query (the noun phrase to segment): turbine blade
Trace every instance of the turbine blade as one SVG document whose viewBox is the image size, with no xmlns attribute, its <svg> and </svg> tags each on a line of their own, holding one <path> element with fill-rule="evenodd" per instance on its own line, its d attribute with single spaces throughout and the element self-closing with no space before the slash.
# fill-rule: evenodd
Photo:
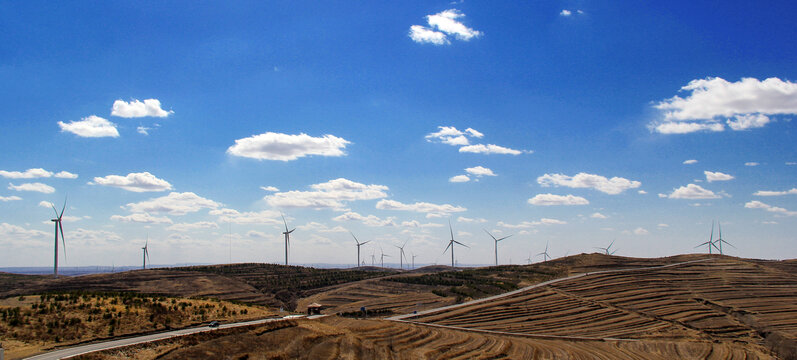
<svg viewBox="0 0 797 360">
<path fill-rule="evenodd" d="M 448 220 L 450 229 L 451 239 L 452 240 L 454 239 L 453 234 L 453 229 L 451 225 L 450 219 Z"/>
<path fill-rule="evenodd" d="M 495 241 L 501 241 L 514 235 L 515 234 L 512 234 L 498 239 Z"/>
<path fill-rule="evenodd" d="M 361 245 L 357 238 L 356 237 L 351 231 L 350 233 L 353 237 L 358 245 L 358 246 Z"/>
<path fill-rule="evenodd" d="M 455 240 L 454 239 L 454 243 L 458 244 L 462 246 L 468 247 L 468 248 L 470 247 L 462 243 Z"/>
<path fill-rule="evenodd" d="M 281 212 L 281 216 L 283 220 L 285 227 L 286 232 L 288 232 L 287 222 L 286 221 L 283 214 Z"/>
<path fill-rule="evenodd" d="M 58 216 L 59 220 L 61 218 L 65 210 L 65 208 L 67 201 L 66 196 L 65 199 L 62 209 L 62 210 Z"/>
<path fill-rule="evenodd" d="M 710 240 L 708 241 L 713 242 L 713 235 L 714 225 L 714 221 L 712 221 L 712 225 L 711 232 Z"/>
<path fill-rule="evenodd" d="M 289 234 L 296 230 L 296 228 L 293 229 L 287 232 L 289 233 Z"/>
<path fill-rule="evenodd" d="M 58 213 L 57 209 L 56 209 L 53 204 L 52 207 L 54 211 L 56 218 L 60 217 L 58 215 Z"/>
<path fill-rule="evenodd" d="M 494 237 L 490 232 L 485 229 L 483 229 L 490 237 L 494 239 L 494 241 L 500 241 Z"/>
<path fill-rule="evenodd" d="M 359 244 L 362 245 L 366 244 L 370 242 L 370 240 L 368 241 L 366 241 L 362 243 Z"/>
<path fill-rule="evenodd" d="M 65 237 L 64 237 L 62 225 L 60 220 L 59 219 L 58 223 L 61 235 L 62 242 L 64 254 L 64 259 L 66 263 L 67 254 L 66 251 L 65 241 Z"/>
<path fill-rule="evenodd" d="M 452 246 L 453 242 L 449 242 L 448 246 L 447 246 L 443 252 L 443 254 Z"/>
</svg>

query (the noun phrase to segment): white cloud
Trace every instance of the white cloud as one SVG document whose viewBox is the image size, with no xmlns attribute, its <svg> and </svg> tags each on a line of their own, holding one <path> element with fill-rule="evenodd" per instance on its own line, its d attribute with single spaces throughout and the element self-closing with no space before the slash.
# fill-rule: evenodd
<svg viewBox="0 0 797 360">
<path fill-rule="evenodd" d="M 760 165 L 758 162 L 747 162 L 743 165 L 747 166 L 752 167 Z"/>
<path fill-rule="evenodd" d="M 368 200 L 382 198 L 386 197 L 387 186 L 374 184 L 368 185 L 356 182 L 343 178 L 340 178 L 323 183 L 310 185 L 312 191 L 296 191 L 280 192 L 264 197 L 268 204 L 275 207 L 290 207 L 313 208 L 317 209 L 324 208 L 343 209 L 344 202 L 360 200 Z"/>
<path fill-rule="evenodd" d="M 298 229 L 306 231 L 315 231 L 324 233 L 328 233 L 339 232 L 344 233 L 349 231 L 341 226 L 337 226 L 330 228 L 327 225 L 315 222 L 310 222 L 304 225 L 297 226 Z"/>
<path fill-rule="evenodd" d="M 10 196 L 6 197 L 4 196 L 0 196 L 0 201 L 5 202 L 12 201 L 16 201 L 21 200 L 23 199 L 17 196 Z"/>
<path fill-rule="evenodd" d="M 137 133 L 144 135 L 149 135 L 148 130 L 151 130 L 151 128 L 143 126 L 138 126 L 136 129 Z"/>
<path fill-rule="evenodd" d="M 481 138 L 485 135 L 484 134 L 476 130 L 471 128 L 467 128 L 466 130 L 465 128 L 465 133 L 472 137 Z"/>
<path fill-rule="evenodd" d="M 38 205 L 38 206 L 47 208 L 51 208 L 54 207 L 54 204 L 50 202 L 46 201 L 40 201 Z"/>
<path fill-rule="evenodd" d="M 516 224 L 511 224 L 500 221 L 497 224 L 497 226 L 508 228 L 519 229 L 524 229 L 533 228 L 542 225 L 563 225 L 568 223 L 557 219 L 543 218 L 538 221 L 524 221 L 520 223 Z"/>
<path fill-rule="evenodd" d="M 125 216 L 117 215 L 113 215 L 109 218 L 112 220 L 129 223 L 133 222 L 137 223 L 158 224 L 172 224 L 172 220 L 167 217 L 157 217 L 153 216 L 148 213 L 135 213 Z"/>
<path fill-rule="evenodd" d="M 658 227 L 663 228 L 669 227 L 669 225 L 665 223 L 660 223 L 656 226 Z"/>
<path fill-rule="evenodd" d="M 634 228 L 633 233 L 636 235 L 648 235 L 649 233 L 649 231 L 641 227 L 639 227 L 635 229 Z"/>
<path fill-rule="evenodd" d="M 15 185 L 11 183 L 9 183 L 8 189 L 18 191 L 27 191 L 38 192 L 47 194 L 55 192 L 54 188 L 48 185 L 41 183 L 35 182 L 37 183 L 24 183 L 19 185 Z"/>
<path fill-rule="evenodd" d="M 61 171 L 53 175 L 57 178 L 69 179 L 73 179 L 78 178 L 78 175 L 65 171 Z"/>
<path fill-rule="evenodd" d="M 262 186 L 259 188 L 265 191 L 272 192 L 277 192 L 280 190 L 276 187 L 272 186 Z"/>
<path fill-rule="evenodd" d="M 698 160 L 692 159 L 688 159 L 690 160 L 686 160 L 682 163 L 684 164 L 688 164 L 687 165 L 691 164 L 695 164 L 698 163 Z"/>
<path fill-rule="evenodd" d="M 451 44 L 444 33 L 433 30 L 420 25 L 412 25 L 410 28 L 409 37 L 414 41 L 418 43 L 430 43 L 436 45 L 442 45 Z"/>
<path fill-rule="evenodd" d="M 564 9 L 558 14 L 562 16 L 568 17 L 572 15 L 572 12 L 570 10 Z"/>
<path fill-rule="evenodd" d="M 201 229 L 218 229 L 219 227 L 217 223 L 213 222 L 203 221 L 192 223 L 180 223 L 174 224 L 166 228 L 166 230 L 174 231 L 183 232 L 191 231 Z"/>
<path fill-rule="evenodd" d="M 792 195 L 797 194 L 797 188 L 792 188 L 792 189 L 784 191 L 765 191 L 761 190 L 754 193 L 753 195 L 758 196 L 773 196 Z"/>
<path fill-rule="evenodd" d="M 679 187 L 666 197 L 673 199 L 715 199 L 720 198 L 720 196 L 709 190 L 703 188 L 698 185 L 692 184 L 687 184 L 689 185 Z"/>
<path fill-rule="evenodd" d="M 470 178 L 466 175 L 456 175 L 456 176 L 449 178 L 449 182 L 455 183 L 459 183 L 466 182 L 470 181 Z"/>
<path fill-rule="evenodd" d="M 724 119 L 732 130 L 741 130 L 762 127 L 770 122 L 769 115 L 797 114 L 797 83 L 781 80 L 777 78 L 769 78 L 762 81 L 754 78 L 744 78 L 736 82 L 729 82 L 719 77 L 693 80 L 680 89 L 691 93 L 685 98 L 678 96 L 659 102 L 655 107 L 664 113 L 664 121 L 657 125 L 653 124 L 654 129 L 662 133 L 684 133 L 704 130 L 721 131 L 725 126 L 720 122 Z"/>
<path fill-rule="evenodd" d="M 386 210 L 409 211 L 424 213 L 427 213 L 427 217 L 442 217 L 453 213 L 466 211 L 467 209 L 463 207 L 446 204 L 436 204 L 424 202 L 418 202 L 411 204 L 406 204 L 393 200 L 382 199 L 376 205 L 376 209 Z"/>
<path fill-rule="evenodd" d="M 153 192 L 171 190 L 173 185 L 162 179 L 160 179 L 148 172 L 143 172 L 141 173 L 130 173 L 126 176 L 114 175 L 110 175 L 103 177 L 94 177 L 93 184 L 116 187 L 133 192 Z"/>
<path fill-rule="evenodd" d="M 537 178 L 537 182 L 544 187 L 553 186 L 563 186 L 573 188 L 591 188 L 609 194 L 616 195 L 626 190 L 641 187 L 641 182 L 618 177 L 614 177 L 610 179 L 599 175 L 584 173 L 583 172 L 571 177 L 563 174 L 545 174 Z"/>
<path fill-rule="evenodd" d="M 459 152 L 475 153 L 492 154 L 501 154 L 518 155 L 524 152 L 522 151 L 513 149 L 497 145 L 491 144 L 483 145 L 485 144 L 476 144 L 472 145 L 464 146 L 459 149 Z"/>
<path fill-rule="evenodd" d="M 591 218 L 601 219 L 605 219 L 609 217 L 605 215 L 598 212 L 596 212 L 590 215 Z"/>
<path fill-rule="evenodd" d="M 160 101 L 156 99 L 148 99 L 141 101 L 134 99 L 128 103 L 122 100 L 117 100 L 113 103 L 112 108 L 111 115 L 114 116 L 127 118 L 148 117 L 166 117 L 175 112 L 172 111 L 166 111 L 162 109 Z"/>
<path fill-rule="evenodd" d="M 450 35 L 459 40 L 468 41 L 475 37 L 480 37 L 482 33 L 466 26 L 456 19 L 466 16 L 456 9 L 449 9 L 436 14 L 427 16 L 427 21 L 430 27 L 428 28 L 418 25 L 411 26 L 409 35 L 412 40 L 419 43 L 431 43 L 437 45 L 451 44 L 447 36 Z"/>
<path fill-rule="evenodd" d="M 172 191 L 169 195 L 136 203 L 130 203 L 125 206 L 133 213 L 167 213 L 173 215 L 184 215 L 191 212 L 195 212 L 204 208 L 213 209 L 218 208 L 221 204 L 216 202 L 199 196 L 192 192 L 177 193 Z"/>
<path fill-rule="evenodd" d="M 6 223 L 0 223 L 0 242 L 9 240 L 22 238 L 23 239 L 40 239 L 49 238 L 52 234 L 45 232 L 37 230 L 29 230 L 19 226 Z"/>
<path fill-rule="evenodd" d="M 280 212 L 271 210 L 265 210 L 257 212 L 240 212 L 236 210 L 227 208 L 210 210 L 208 215 L 218 216 L 218 221 L 224 223 L 247 224 L 258 224 L 279 225 L 283 225 L 283 223 Z"/>
<path fill-rule="evenodd" d="M 590 204 L 588 200 L 582 197 L 571 195 L 562 196 L 563 195 L 547 194 L 539 194 L 527 200 L 530 205 L 542 206 L 569 205 L 585 205 Z"/>
<path fill-rule="evenodd" d="M 792 166 L 797 165 L 797 162 L 785 162 L 785 165 L 790 166 Z"/>
<path fill-rule="evenodd" d="M 264 239 L 268 237 L 268 235 L 262 232 L 251 230 L 246 233 L 247 238 L 248 237 L 253 238 Z"/>
<path fill-rule="evenodd" d="M 466 168 L 465 170 L 466 172 L 472 175 L 479 176 L 496 176 L 496 174 L 490 169 L 485 167 L 479 166 L 475 167 Z"/>
<path fill-rule="evenodd" d="M 259 160 L 270 160 L 289 161 L 311 155 L 339 157 L 347 155 L 343 150 L 350 142 L 342 138 L 327 134 L 320 137 L 313 137 L 303 133 L 296 135 L 268 132 L 266 133 L 235 140 L 235 144 L 227 148 L 227 153 L 236 156 L 251 158 Z"/>
<path fill-rule="evenodd" d="M 763 209 L 769 212 L 775 213 L 779 215 L 788 216 L 797 216 L 797 211 L 790 211 L 784 208 L 776 207 L 769 205 L 759 201 L 751 201 L 745 204 L 745 208 L 758 209 Z"/>
<path fill-rule="evenodd" d="M 66 123 L 59 121 L 58 124 L 62 132 L 69 132 L 81 137 L 119 137 L 119 133 L 116 128 L 117 125 L 103 118 L 93 115 L 74 122 Z"/>
<path fill-rule="evenodd" d="M 85 245 L 96 246 L 105 245 L 109 242 L 119 242 L 123 240 L 119 235 L 113 232 L 102 230 L 91 230 L 80 228 L 68 232 L 70 242 L 76 245 Z"/>
<path fill-rule="evenodd" d="M 395 217 L 390 217 L 383 219 L 373 215 L 364 216 L 358 213 L 354 212 L 347 212 L 343 214 L 333 218 L 332 220 L 340 222 L 345 221 L 360 221 L 365 225 L 374 227 L 385 226 L 396 226 Z"/>
<path fill-rule="evenodd" d="M 466 137 L 475 137 L 479 138 L 483 137 L 483 134 L 471 128 L 466 129 L 464 132 L 459 130 L 455 127 L 442 126 L 438 126 L 439 131 L 425 135 L 425 138 L 430 142 L 438 141 L 442 143 L 454 146 L 469 145 L 469 141 Z"/>
<path fill-rule="evenodd" d="M 638 190 L 638 194 L 646 194 L 648 193 L 644 190 Z"/>
<path fill-rule="evenodd" d="M 487 221 L 486 219 L 480 218 L 476 218 L 476 219 L 464 217 L 461 216 L 456 219 L 458 222 L 469 223 L 486 223 Z"/>
<path fill-rule="evenodd" d="M 734 179 L 733 175 L 725 174 L 720 172 L 716 172 L 704 171 L 704 173 L 708 182 L 719 181 L 726 181 Z"/>
<path fill-rule="evenodd" d="M 0 170 L 0 176 L 7 178 L 20 179 L 43 178 L 50 178 L 53 174 L 52 172 L 45 170 L 41 168 L 33 168 L 27 170 L 23 172 L 15 171 L 10 171 Z"/>
<path fill-rule="evenodd" d="M 414 227 L 418 228 L 437 227 L 444 227 L 445 225 L 437 223 L 423 223 L 423 224 L 416 220 L 411 220 L 413 221 L 403 221 L 400 225 L 403 227 Z"/>
</svg>

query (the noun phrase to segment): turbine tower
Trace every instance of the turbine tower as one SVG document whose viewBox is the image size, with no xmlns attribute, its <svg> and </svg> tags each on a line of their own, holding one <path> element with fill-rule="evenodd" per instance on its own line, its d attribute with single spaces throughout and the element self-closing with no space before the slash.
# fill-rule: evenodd
<svg viewBox="0 0 797 360">
<path fill-rule="evenodd" d="M 413 253 L 412 254 L 412 269 L 415 269 L 414 261 L 416 256 L 418 256 Z"/>
<path fill-rule="evenodd" d="M 380 245 L 381 259 L 381 267 L 384 268 L 384 258 L 386 257 L 390 257 L 390 256 L 385 254 Z"/>
<path fill-rule="evenodd" d="M 349 233 L 352 235 L 356 242 L 357 252 L 357 263 L 359 266 L 360 262 L 360 247 L 365 244 L 369 242 L 370 242 L 370 240 L 361 243 L 356 237 L 352 232 Z"/>
<path fill-rule="evenodd" d="M 406 259 L 404 248 L 406 246 L 407 242 L 406 240 L 405 243 L 401 246 L 393 245 L 396 247 L 400 250 L 400 269 L 403 269 L 403 259 Z"/>
<path fill-rule="evenodd" d="M 612 251 L 611 252 L 611 248 L 615 240 L 611 240 L 613 241 L 606 247 L 605 248 L 601 247 L 595 247 L 596 249 L 603 250 L 606 256 L 607 255 L 612 255 L 618 250 L 616 249 Z"/>
<path fill-rule="evenodd" d="M 285 232 L 283 232 L 283 233 L 285 237 L 285 265 L 288 265 L 288 256 L 290 241 L 290 233 L 291 233 L 296 229 L 288 230 L 288 228 L 287 223 L 285 219 L 283 214 L 281 214 L 285 227 Z"/>
<path fill-rule="evenodd" d="M 494 240 L 495 256 L 495 263 L 496 267 L 498 265 L 497 246 L 498 242 L 503 240 L 509 237 L 513 236 L 513 234 L 500 238 L 496 239 L 494 236 L 485 229 L 482 229 Z"/>
<path fill-rule="evenodd" d="M 697 248 L 706 245 L 708 246 L 709 254 L 712 254 L 712 247 L 717 248 L 715 249 L 719 250 L 713 239 L 714 221 L 712 221 L 712 225 L 710 239 L 707 241 L 696 246 L 695 248 Z"/>
<path fill-rule="evenodd" d="M 146 264 L 148 259 L 149 261 L 148 250 L 148 236 L 147 234 L 147 239 L 145 243 L 145 246 L 141 248 L 143 251 L 143 265 L 142 269 L 146 269 Z"/>
<path fill-rule="evenodd" d="M 735 246 L 728 242 L 723 239 L 722 238 L 721 229 L 721 225 L 718 221 L 719 233 L 718 239 L 714 241 L 714 242 L 719 244 L 719 248 L 720 254 L 723 254 L 722 244 L 724 243 L 733 247 L 736 248 Z"/>
<path fill-rule="evenodd" d="M 372 262 L 371 266 L 374 266 L 375 264 L 375 250 L 372 251 L 371 260 L 371 264 Z"/>
<path fill-rule="evenodd" d="M 449 219 L 449 223 L 451 238 L 447 246 L 443 253 L 445 253 L 450 247 L 451 249 L 451 264 L 452 268 L 455 267 L 454 250 L 454 244 L 458 244 L 465 247 L 469 248 L 468 246 L 459 242 L 455 240 L 454 241 L 453 230 L 450 220 Z"/>
<path fill-rule="evenodd" d="M 60 231 L 64 254 L 65 259 L 66 261 L 66 251 L 65 242 L 62 225 L 62 219 L 66 204 L 66 197 L 64 203 L 62 210 L 59 214 L 54 205 L 52 205 L 56 218 L 50 220 L 54 222 L 55 230 L 54 255 L 54 277 L 57 278 L 58 276 L 58 245 L 59 231 Z"/>
<path fill-rule="evenodd" d="M 534 256 L 536 256 L 543 255 L 544 261 L 545 263 L 550 257 L 548 253 L 547 254 L 548 246 L 548 242 L 546 242 L 546 246 L 544 252 L 539 253 Z"/>
</svg>

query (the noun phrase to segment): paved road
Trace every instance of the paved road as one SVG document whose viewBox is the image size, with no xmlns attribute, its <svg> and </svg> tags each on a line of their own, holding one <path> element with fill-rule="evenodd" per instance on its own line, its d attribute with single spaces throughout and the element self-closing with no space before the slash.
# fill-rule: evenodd
<svg viewBox="0 0 797 360">
<path fill-rule="evenodd" d="M 243 322 L 223 324 L 217 328 L 213 329 L 206 326 L 183 329 L 166 332 L 135 337 L 77 346 L 54 351 L 26 358 L 32 360 L 56 360 L 75 356 L 92 352 L 148 342 L 192 334 L 201 332 L 212 331 L 216 329 L 222 329 L 252 325 L 303 317 L 305 315 L 293 315 L 282 318 L 270 318 Z"/>
<path fill-rule="evenodd" d="M 593 275 L 611 273 L 659 269 L 673 267 L 693 263 L 709 261 L 713 260 L 711 257 L 705 259 L 695 260 L 659 266 L 644 267 L 623 269 L 597 271 L 574 275 L 569 277 L 555 279 L 533 285 L 505 293 L 471 301 L 418 312 L 407 314 L 394 316 L 386 319 L 396 321 L 405 321 L 404 319 L 418 316 L 457 308 L 495 300 L 525 292 L 535 288 L 541 287 L 560 282 Z"/>
</svg>

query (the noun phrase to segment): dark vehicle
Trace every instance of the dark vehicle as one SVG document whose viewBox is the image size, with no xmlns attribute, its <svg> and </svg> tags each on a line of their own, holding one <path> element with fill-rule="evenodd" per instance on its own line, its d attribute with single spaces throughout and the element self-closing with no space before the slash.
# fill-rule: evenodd
<svg viewBox="0 0 797 360">
<path fill-rule="evenodd" d="M 219 321 L 211 321 L 208 325 L 208 327 L 212 328 L 216 328 L 219 327 L 220 323 Z"/>
</svg>

